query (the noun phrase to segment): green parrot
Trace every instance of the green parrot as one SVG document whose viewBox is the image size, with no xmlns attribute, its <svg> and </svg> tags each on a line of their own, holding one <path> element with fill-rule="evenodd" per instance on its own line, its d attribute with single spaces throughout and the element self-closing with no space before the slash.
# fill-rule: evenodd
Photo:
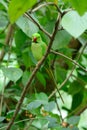
<svg viewBox="0 0 87 130">
<path fill-rule="evenodd" d="M 41 59 L 44 55 L 47 49 L 47 47 L 46 43 L 43 42 L 40 34 L 39 33 L 35 33 L 32 35 L 32 39 L 31 50 L 33 55 L 37 62 L 40 60 L 41 60 Z M 54 86 L 57 90 L 62 101 L 64 103 L 63 99 L 60 93 L 56 83 L 55 78 L 50 66 L 49 66 L 48 62 L 50 57 L 49 56 L 45 65 L 45 69 L 47 73 L 48 74 L 50 79 L 53 81 L 54 85 Z"/>
<path fill-rule="evenodd" d="M 37 61 L 41 60 L 41 59 L 44 55 L 46 51 L 47 47 L 47 45 L 43 42 L 41 37 L 39 33 L 34 33 L 32 36 L 32 41 L 31 50 L 34 57 Z"/>
</svg>

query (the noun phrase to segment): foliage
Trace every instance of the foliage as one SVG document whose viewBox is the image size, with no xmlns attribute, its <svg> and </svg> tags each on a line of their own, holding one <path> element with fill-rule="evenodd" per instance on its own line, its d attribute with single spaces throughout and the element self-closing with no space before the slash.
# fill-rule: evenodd
<svg viewBox="0 0 87 130">
<path fill-rule="evenodd" d="M 87 123 L 83 123 L 87 120 L 86 114 L 87 115 L 86 107 L 87 107 L 87 46 L 87 7 L 86 0 L 81 1 L 76 0 L 31 0 L 17 0 L 17 2 L 14 0 L 2 0 L 0 3 L 0 129 L 6 130 L 8 123 L 12 121 L 14 113 L 17 111 L 16 105 L 19 104 L 19 107 L 17 115 L 15 119 L 12 123 L 11 130 L 19 129 L 22 130 L 82 130 L 87 129 Z M 49 57 L 44 56 L 44 60 L 37 63 L 31 51 L 32 36 L 36 31 L 41 35 L 42 39 L 48 46 L 52 41 L 51 51 L 47 51 Z M 59 94 L 55 87 L 56 85 L 61 93 Z M 63 104 L 61 99 L 60 94 L 64 100 Z M 59 21 L 57 21 L 57 14 L 59 17 Z M 46 69 L 47 65 L 49 66 L 49 70 Z M 55 30 L 56 34 L 52 32 Z M 57 28 L 57 22 L 59 23 Z"/>
</svg>

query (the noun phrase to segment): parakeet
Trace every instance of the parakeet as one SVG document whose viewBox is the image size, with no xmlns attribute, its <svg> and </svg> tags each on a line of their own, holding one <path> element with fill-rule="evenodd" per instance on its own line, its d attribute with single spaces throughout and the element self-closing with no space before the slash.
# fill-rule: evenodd
<svg viewBox="0 0 87 130">
<path fill-rule="evenodd" d="M 47 47 L 47 45 L 43 42 L 41 37 L 39 33 L 34 33 L 32 36 L 32 41 L 31 50 L 34 57 L 37 61 L 41 60 L 41 59 L 44 55 L 46 51 Z"/>
<path fill-rule="evenodd" d="M 35 33 L 32 35 L 32 39 L 31 50 L 34 57 L 37 61 L 37 63 L 40 59 L 41 61 L 41 59 L 44 55 L 46 51 L 47 47 L 46 43 L 43 42 L 41 37 L 39 33 Z M 62 97 L 58 89 L 54 76 L 52 71 L 49 65 L 48 66 L 48 62 L 45 67 L 46 72 L 48 73 L 49 77 L 53 82 L 54 86 L 54 88 L 56 88 L 62 101 L 64 102 Z"/>
</svg>

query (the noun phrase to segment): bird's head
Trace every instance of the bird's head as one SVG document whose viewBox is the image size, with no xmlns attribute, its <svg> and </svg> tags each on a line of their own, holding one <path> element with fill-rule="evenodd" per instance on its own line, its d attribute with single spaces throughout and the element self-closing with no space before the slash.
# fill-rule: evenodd
<svg viewBox="0 0 87 130">
<path fill-rule="evenodd" d="M 39 33 L 34 33 L 32 36 L 32 41 L 36 43 L 40 42 L 41 41 L 41 37 Z"/>
</svg>

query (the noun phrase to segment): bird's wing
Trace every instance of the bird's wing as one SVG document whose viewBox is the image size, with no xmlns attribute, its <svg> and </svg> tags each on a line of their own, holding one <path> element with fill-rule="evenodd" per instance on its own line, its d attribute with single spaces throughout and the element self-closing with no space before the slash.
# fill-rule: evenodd
<svg viewBox="0 0 87 130">
<path fill-rule="evenodd" d="M 42 51 L 42 55 L 44 55 L 46 51 L 47 47 L 47 45 L 43 42 L 41 43 Z"/>
<path fill-rule="evenodd" d="M 38 61 L 42 58 L 43 54 L 42 56 L 42 48 L 40 44 L 32 43 L 31 48 L 32 53 L 35 59 Z"/>
</svg>

